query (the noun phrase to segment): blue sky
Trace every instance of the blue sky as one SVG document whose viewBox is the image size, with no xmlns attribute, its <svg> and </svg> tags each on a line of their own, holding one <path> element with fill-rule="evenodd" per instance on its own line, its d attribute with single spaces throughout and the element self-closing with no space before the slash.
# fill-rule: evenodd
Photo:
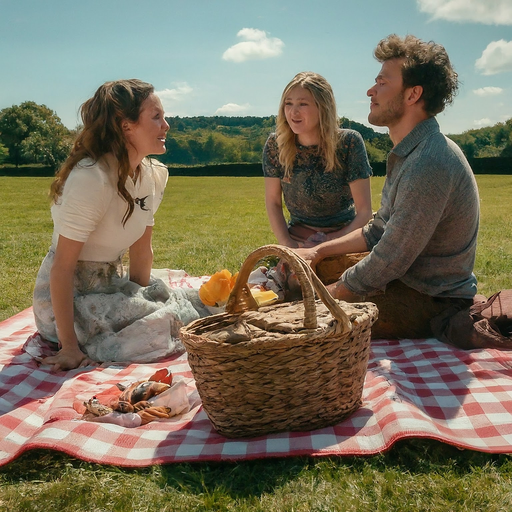
<svg viewBox="0 0 512 512">
<path fill-rule="evenodd" d="M 153 83 L 168 115 L 247 115 L 264 116 L 276 114 L 281 93 L 288 81 L 299 71 L 315 71 L 325 76 L 335 90 L 339 115 L 368 125 L 367 118 L 369 102 L 366 94 L 380 68 L 372 53 L 377 41 L 391 33 L 410 34 L 445 45 L 462 83 L 454 104 L 438 117 L 443 132 L 455 133 L 512 119 L 512 0 L 154 0 L 147 2 L 127 0 L 0 0 L 0 109 L 29 100 L 49 106 L 70 129 L 78 124 L 78 108 L 104 81 L 134 77 Z"/>
</svg>

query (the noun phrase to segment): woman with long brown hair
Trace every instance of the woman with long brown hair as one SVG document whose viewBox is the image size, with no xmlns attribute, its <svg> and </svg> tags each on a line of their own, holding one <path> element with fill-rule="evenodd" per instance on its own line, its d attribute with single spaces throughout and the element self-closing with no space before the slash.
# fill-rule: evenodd
<svg viewBox="0 0 512 512">
<path fill-rule="evenodd" d="M 173 338 L 170 328 L 179 326 L 181 320 L 172 316 L 171 311 L 159 311 L 169 298 L 169 290 L 151 277 L 153 254 L 151 241 L 155 213 L 162 199 L 168 176 L 168 168 L 147 155 L 164 154 L 168 128 L 161 102 L 152 85 L 136 79 L 107 82 L 99 87 L 94 95 L 81 106 L 82 126 L 69 156 L 57 174 L 51 186 L 52 214 L 54 229 L 51 247 L 39 270 L 35 285 L 33 307 L 38 331 L 45 340 L 59 344 L 57 354 L 42 360 L 56 371 L 85 366 L 95 361 L 151 361 L 176 349 L 179 342 Z M 124 271 L 122 259 L 126 252 L 129 256 L 129 272 Z"/>
</svg>

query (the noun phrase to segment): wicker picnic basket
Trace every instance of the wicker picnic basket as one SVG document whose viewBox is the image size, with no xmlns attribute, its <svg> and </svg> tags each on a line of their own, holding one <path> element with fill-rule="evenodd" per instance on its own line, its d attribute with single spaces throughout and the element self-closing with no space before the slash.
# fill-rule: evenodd
<svg viewBox="0 0 512 512">
<path fill-rule="evenodd" d="M 307 264 L 292 251 L 280 245 L 266 245 L 252 252 L 243 264 L 226 306 L 226 312 L 199 319 L 181 329 L 181 337 L 188 353 L 188 359 L 204 409 L 217 432 L 227 437 L 249 437 L 284 431 L 307 431 L 336 424 L 360 407 L 370 348 L 371 325 L 376 321 L 378 310 L 373 303 L 351 304 L 335 300 Z M 302 288 L 303 300 L 258 307 L 247 284 L 247 278 L 257 262 L 270 255 L 277 256 L 285 260 L 297 276 Z M 315 291 L 320 299 L 315 301 Z"/>
</svg>

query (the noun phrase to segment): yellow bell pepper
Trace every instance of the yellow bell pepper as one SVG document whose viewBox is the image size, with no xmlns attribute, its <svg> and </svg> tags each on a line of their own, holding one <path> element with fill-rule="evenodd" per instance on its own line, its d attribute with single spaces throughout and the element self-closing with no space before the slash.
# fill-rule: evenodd
<svg viewBox="0 0 512 512">
<path fill-rule="evenodd" d="M 221 307 L 225 305 L 237 279 L 238 273 L 232 276 L 228 270 L 225 269 L 212 275 L 208 281 L 199 288 L 199 297 L 205 305 L 215 307 Z"/>
</svg>

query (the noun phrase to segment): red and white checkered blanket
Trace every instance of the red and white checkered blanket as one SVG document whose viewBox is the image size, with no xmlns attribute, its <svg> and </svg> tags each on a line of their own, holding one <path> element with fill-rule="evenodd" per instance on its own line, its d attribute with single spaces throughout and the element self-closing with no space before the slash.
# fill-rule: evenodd
<svg viewBox="0 0 512 512">
<path fill-rule="evenodd" d="M 192 378 L 186 354 L 154 364 L 134 365 L 112 365 L 52 374 L 47 366 L 39 366 L 21 347 L 35 330 L 31 308 L 0 324 L 0 465 L 5 465 L 27 450 L 41 448 L 58 450 L 87 461 L 128 467 L 177 462 L 234 460 L 291 456 L 372 455 L 390 448 L 397 440 L 414 437 L 432 438 L 461 447 L 491 453 L 512 453 L 512 351 L 484 350 L 462 351 L 433 340 L 373 341 L 361 408 L 348 419 L 335 426 L 310 432 L 274 434 L 250 439 L 227 439 L 215 432 L 200 405 L 194 407 L 185 415 L 132 428 L 125 428 L 113 424 L 82 421 L 72 405 L 76 399 L 87 398 L 120 382 L 144 380 L 161 368 L 169 368 L 174 375 Z M 173 281 L 173 286 L 189 286 L 195 278 L 184 277 Z"/>
</svg>

